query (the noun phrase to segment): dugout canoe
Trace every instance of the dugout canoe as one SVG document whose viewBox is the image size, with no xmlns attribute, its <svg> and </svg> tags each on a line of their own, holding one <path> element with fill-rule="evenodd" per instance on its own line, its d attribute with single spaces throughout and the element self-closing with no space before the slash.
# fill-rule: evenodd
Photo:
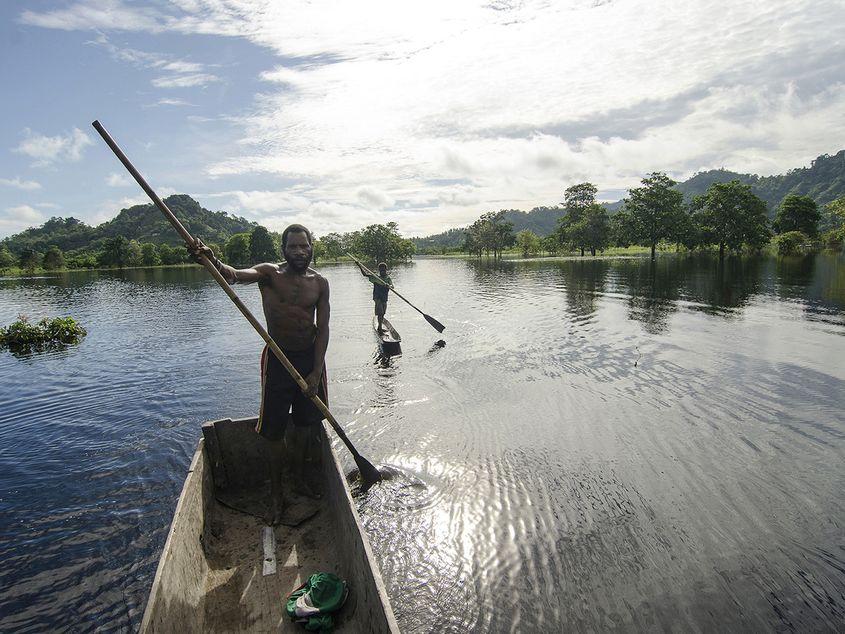
<svg viewBox="0 0 845 634">
<path fill-rule="evenodd" d="M 378 319 L 375 315 L 373 318 L 373 328 L 379 340 L 379 345 L 384 356 L 392 356 L 401 354 L 401 337 L 398 332 L 392 325 L 387 318 L 383 318 L 384 331 L 378 331 Z"/>
<path fill-rule="evenodd" d="M 178 503 L 150 593 L 140 629 L 141 633 L 204 632 L 304 632 L 302 626 L 289 620 L 283 611 L 287 596 L 315 572 L 333 572 L 348 582 L 349 596 L 336 617 L 336 632 L 399 633 L 380 573 L 325 427 L 319 426 L 315 469 L 322 491 L 322 499 L 308 502 L 318 507 L 316 515 L 295 527 L 280 525 L 268 529 L 266 521 L 258 517 L 267 507 L 269 496 L 264 441 L 254 431 L 256 419 L 225 419 L 203 424 L 203 436 L 194 455 Z"/>
</svg>

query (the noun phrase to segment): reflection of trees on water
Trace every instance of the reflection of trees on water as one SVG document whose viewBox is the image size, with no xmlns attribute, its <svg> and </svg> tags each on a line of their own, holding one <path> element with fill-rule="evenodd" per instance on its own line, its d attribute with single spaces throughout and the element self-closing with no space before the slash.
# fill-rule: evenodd
<svg viewBox="0 0 845 634">
<path fill-rule="evenodd" d="M 524 262 L 471 260 L 466 263 L 473 270 L 479 293 L 492 300 L 513 294 L 522 276 L 530 276 L 533 284 L 560 288 L 564 291 L 569 311 L 576 318 L 589 316 L 598 310 L 597 298 L 608 291 L 627 296 L 630 319 L 641 322 L 649 333 L 659 333 L 667 330 L 670 317 L 682 304 L 685 309 L 732 319 L 742 319 L 743 311 L 755 296 L 765 295 L 801 302 L 810 319 L 815 315 L 827 321 L 833 313 L 840 317 L 845 307 L 845 254 L 820 253 L 801 257 L 733 256 L 720 263 L 718 258 L 707 254 L 661 257 L 656 262 L 646 258 L 602 259 L 533 260 Z"/>
<path fill-rule="evenodd" d="M 807 289 L 812 286 L 816 263 L 816 255 L 806 255 L 804 256 L 792 256 L 778 257 L 775 261 L 775 275 L 776 281 L 775 292 L 781 299 L 796 300 L 804 300 L 807 296 Z"/>
<path fill-rule="evenodd" d="M 778 258 L 775 265 L 776 281 L 773 289 L 775 294 L 782 299 L 802 302 L 803 311 L 809 321 L 840 324 L 843 322 L 843 311 L 845 311 L 845 254 L 823 253 L 824 254 Z"/>
<path fill-rule="evenodd" d="M 742 312 L 737 310 L 747 306 L 752 296 L 761 293 L 762 261 L 761 257 L 729 257 L 723 261 L 707 256 L 694 256 L 683 259 L 684 283 L 682 294 L 685 299 L 691 302 L 691 308 L 709 314 L 727 317 L 741 317 Z"/>
<path fill-rule="evenodd" d="M 816 277 L 819 281 L 818 286 L 818 298 L 841 311 L 845 310 L 845 253 L 827 254 L 817 260 L 818 273 Z"/>
<path fill-rule="evenodd" d="M 167 285 L 176 285 L 180 287 L 199 288 L 207 285 L 211 277 L 203 267 L 158 267 L 156 268 L 147 268 L 131 269 L 121 272 L 113 272 L 115 276 L 127 281 L 142 285 L 152 285 L 156 286 Z"/>
<path fill-rule="evenodd" d="M 629 318 L 641 322 L 646 331 L 653 334 L 664 332 L 667 328 L 670 316 L 677 310 L 677 301 L 684 273 L 678 265 L 677 258 L 663 258 L 656 260 L 640 258 L 613 261 L 611 267 L 613 282 L 617 292 L 628 294 Z"/>
<path fill-rule="evenodd" d="M 577 318 L 586 317 L 596 312 L 597 297 L 604 293 L 607 274 L 610 268 L 610 262 L 606 260 L 566 260 L 558 262 L 557 271 L 564 289 L 569 312 Z"/>
<path fill-rule="evenodd" d="M 725 317 L 742 317 L 740 309 L 746 306 L 754 295 L 761 292 L 761 259 L 752 257 L 745 258 L 733 257 L 720 262 L 717 258 L 706 256 L 661 258 L 655 262 L 642 259 L 614 261 L 612 267 L 613 279 L 618 291 L 629 296 L 629 317 L 643 323 L 648 332 L 659 333 L 667 329 L 669 317 L 679 308 L 678 302 L 682 300 L 688 309 Z"/>
<path fill-rule="evenodd" d="M 483 258 L 485 259 L 470 259 L 464 260 L 465 264 L 472 270 L 477 280 L 481 282 L 489 280 L 494 280 L 501 279 L 503 274 L 511 274 L 516 270 L 517 262 L 510 260 Z M 531 264 L 528 262 L 521 262 L 522 265 Z"/>
<path fill-rule="evenodd" d="M 475 294 L 492 305 L 499 304 L 503 298 L 513 295 L 518 289 L 521 275 L 525 275 L 525 263 L 517 263 L 513 261 L 504 261 L 500 259 L 485 259 L 478 260 L 472 259 L 465 261 L 466 266 L 472 271 L 474 284 L 467 291 Z"/>
</svg>

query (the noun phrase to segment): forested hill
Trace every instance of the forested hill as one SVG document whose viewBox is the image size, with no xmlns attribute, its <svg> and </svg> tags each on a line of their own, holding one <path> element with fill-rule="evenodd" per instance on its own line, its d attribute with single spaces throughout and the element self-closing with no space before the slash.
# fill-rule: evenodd
<svg viewBox="0 0 845 634">
<path fill-rule="evenodd" d="M 116 217 L 95 227 L 90 226 L 74 218 L 52 218 L 40 227 L 31 228 L 3 240 L 0 244 L 5 244 L 13 254 L 18 254 L 27 249 L 43 252 L 50 246 L 56 246 L 63 251 L 98 247 L 107 239 L 119 236 L 142 243 L 167 244 L 173 246 L 182 245 L 182 240 L 157 208 L 151 203 L 122 209 Z M 251 231 L 257 224 L 224 212 L 213 212 L 203 208 L 187 194 L 177 194 L 164 199 L 167 205 L 176 215 L 192 235 L 199 235 L 207 243 L 223 244 L 233 234 Z"/>
<path fill-rule="evenodd" d="M 763 177 L 751 174 L 742 174 L 726 170 L 711 170 L 697 174 L 677 186 L 684 195 L 686 201 L 690 201 L 696 195 L 703 194 L 712 183 L 727 182 L 736 179 L 751 186 L 753 192 L 767 203 L 770 217 L 773 217 L 784 196 L 791 193 L 810 196 L 820 206 L 845 195 L 845 149 L 834 155 L 822 155 L 812 161 L 810 167 L 804 167 L 791 170 L 785 174 Z"/>
<path fill-rule="evenodd" d="M 812 161 L 810 166 L 790 170 L 786 174 L 764 177 L 751 174 L 742 174 L 722 169 L 697 173 L 689 179 L 678 184 L 676 188 L 683 193 L 686 202 L 690 202 L 694 196 L 705 193 L 708 187 L 714 183 L 730 181 L 736 179 L 751 186 L 753 192 L 767 203 L 769 217 L 773 218 L 780 203 L 787 194 L 794 193 L 810 196 L 821 206 L 845 195 L 845 149 L 833 155 L 822 155 Z M 539 207 L 527 212 L 509 209 L 505 215 L 505 222 L 512 222 L 514 233 L 527 228 L 540 236 L 549 235 L 556 227 L 558 218 L 564 214 L 561 207 Z M 463 242 L 464 230 L 460 228 L 422 238 L 411 238 L 418 249 L 459 247 Z M 622 207 L 622 201 L 603 204 L 612 215 Z"/>
<path fill-rule="evenodd" d="M 557 226 L 557 221 L 563 214 L 563 207 L 537 207 L 528 212 L 517 210 L 506 210 L 503 221 L 513 223 L 514 233 L 526 229 L 530 230 L 536 234 L 542 236 L 549 235 Z M 455 248 L 460 246 L 464 240 L 464 228 L 455 228 L 442 233 L 422 238 L 410 238 L 418 249 L 436 247 Z"/>
</svg>

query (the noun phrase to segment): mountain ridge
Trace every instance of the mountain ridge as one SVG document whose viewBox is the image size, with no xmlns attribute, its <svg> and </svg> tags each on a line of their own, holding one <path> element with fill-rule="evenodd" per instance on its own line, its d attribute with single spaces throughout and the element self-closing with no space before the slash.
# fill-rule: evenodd
<svg viewBox="0 0 845 634">
<path fill-rule="evenodd" d="M 684 194 L 684 201 L 689 204 L 695 196 L 704 194 L 709 186 L 718 182 L 728 182 L 735 179 L 751 186 L 753 192 L 767 203 L 769 219 L 774 218 L 777 209 L 784 197 L 792 193 L 810 196 L 820 206 L 845 195 L 845 148 L 833 155 L 823 154 L 812 161 L 809 167 L 794 168 L 783 174 L 764 177 L 736 172 L 722 168 L 698 172 L 686 180 L 677 184 L 676 188 Z M 540 236 L 547 235 L 556 229 L 557 221 L 563 214 L 563 207 L 536 207 L 529 212 L 506 210 L 505 221 L 514 223 L 514 232 L 528 229 Z M 466 226 L 423 237 L 410 237 L 418 249 L 433 248 L 452 248 L 460 246 Z M 623 201 L 603 203 L 611 215 L 621 209 Z"/>
<path fill-rule="evenodd" d="M 147 203 L 121 209 L 115 217 L 96 226 L 90 226 L 75 218 L 53 217 L 39 227 L 30 228 L 1 240 L 0 245 L 6 245 L 12 253 L 18 255 L 28 248 L 42 253 L 51 245 L 65 251 L 101 246 L 108 239 L 121 235 L 130 240 L 158 245 L 181 246 L 183 241 L 153 203 Z M 205 242 L 221 244 L 236 233 L 249 232 L 258 224 L 224 211 L 208 211 L 188 194 L 174 194 L 163 200 L 191 234 L 200 236 Z"/>
</svg>

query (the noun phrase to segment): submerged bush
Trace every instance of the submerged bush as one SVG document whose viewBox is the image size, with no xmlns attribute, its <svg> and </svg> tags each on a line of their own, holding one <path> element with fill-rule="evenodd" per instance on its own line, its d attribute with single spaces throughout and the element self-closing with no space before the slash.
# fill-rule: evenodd
<svg viewBox="0 0 845 634">
<path fill-rule="evenodd" d="M 28 317 L 20 314 L 18 320 L 7 327 L 0 329 L 0 346 L 5 346 L 16 352 L 28 352 L 28 351 L 62 347 L 79 342 L 88 332 L 71 317 L 57 318 L 52 319 L 44 318 L 35 324 L 30 323 Z"/>
<path fill-rule="evenodd" d="M 799 253 L 809 241 L 808 236 L 800 231 L 789 231 L 775 236 L 773 241 L 777 249 L 778 255 L 793 255 Z"/>
</svg>

